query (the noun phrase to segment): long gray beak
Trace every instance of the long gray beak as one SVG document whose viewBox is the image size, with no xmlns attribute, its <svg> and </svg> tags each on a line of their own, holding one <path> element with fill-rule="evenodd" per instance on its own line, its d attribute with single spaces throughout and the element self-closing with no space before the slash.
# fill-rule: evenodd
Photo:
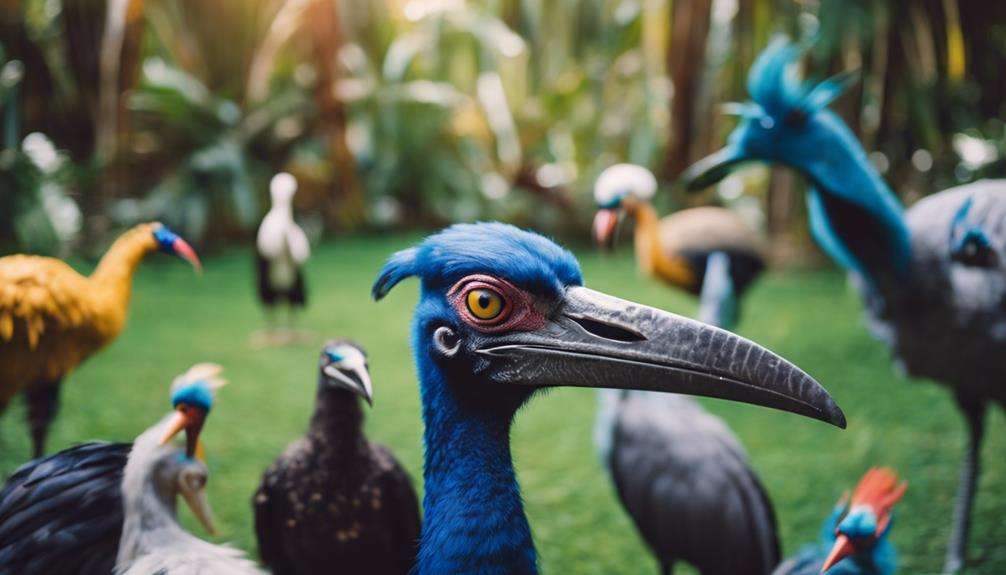
<svg viewBox="0 0 1006 575">
<path fill-rule="evenodd" d="M 741 149 L 732 145 L 727 146 L 694 163 L 680 176 L 679 181 L 688 190 L 700 190 L 708 187 L 718 182 L 727 176 L 736 164 L 751 160 Z"/>
<path fill-rule="evenodd" d="M 845 415 L 822 386 L 796 366 L 757 344 L 727 331 L 667 312 L 620 299 L 583 287 L 568 288 L 561 306 L 541 329 L 487 338 L 475 351 L 487 362 L 480 366 L 491 381 L 502 384 L 537 386 L 563 386 L 650 390 L 720 398 L 769 407 L 810 417 L 844 428 L 846 424 Z"/>
</svg>

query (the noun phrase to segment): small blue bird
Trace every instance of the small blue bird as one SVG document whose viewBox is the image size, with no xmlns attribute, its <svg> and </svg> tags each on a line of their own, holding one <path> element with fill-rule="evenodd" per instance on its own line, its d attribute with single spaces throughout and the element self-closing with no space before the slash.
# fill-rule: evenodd
<svg viewBox="0 0 1006 575">
<path fill-rule="evenodd" d="M 758 345 L 733 334 L 693 320 L 623 300 L 583 287 L 579 265 L 573 255 L 544 237 L 499 223 L 459 224 L 429 237 L 418 246 L 395 253 L 382 268 L 371 292 L 379 300 L 404 278 L 417 275 L 421 281 L 420 299 L 412 319 L 412 344 L 420 382 L 425 448 L 425 511 L 416 572 L 420 575 L 449 574 L 521 575 L 537 573 L 537 557 L 512 462 L 509 434 L 515 412 L 540 389 L 557 386 L 657 390 L 730 399 L 785 410 L 845 427 L 844 415 L 825 390 L 797 367 Z"/>
<path fill-rule="evenodd" d="M 871 468 L 861 479 L 849 501 L 848 492 L 840 499 L 823 525 L 819 543 L 807 545 L 793 557 L 786 560 L 774 571 L 772 575 L 817 575 L 823 573 L 830 575 L 892 575 L 897 569 L 897 556 L 889 537 L 893 521 L 893 507 L 902 498 L 908 483 L 899 482 L 897 474 L 889 468 Z"/>
<path fill-rule="evenodd" d="M 826 106 L 843 92 L 855 76 L 846 74 L 812 85 L 803 83 L 790 69 L 804 49 L 781 38 L 770 45 L 758 58 L 748 76 L 748 89 L 753 101 L 732 107 L 742 118 L 723 149 L 693 165 L 682 177 L 689 187 L 702 188 L 724 177 L 737 164 L 749 161 L 775 162 L 791 166 L 806 176 L 811 184 L 807 196 L 811 232 L 824 250 L 849 273 L 860 290 L 874 334 L 889 345 L 897 363 L 911 376 L 935 380 L 951 390 L 967 423 L 968 434 L 944 571 L 957 572 L 964 566 L 971 512 L 978 481 L 980 452 L 987 406 L 993 401 L 1006 408 L 1006 311 L 1006 278 L 1001 263 L 1006 252 L 1006 180 L 984 180 L 929 195 L 906 211 L 868 160 L 865 150 L 842 120 Z"/>
</svg>

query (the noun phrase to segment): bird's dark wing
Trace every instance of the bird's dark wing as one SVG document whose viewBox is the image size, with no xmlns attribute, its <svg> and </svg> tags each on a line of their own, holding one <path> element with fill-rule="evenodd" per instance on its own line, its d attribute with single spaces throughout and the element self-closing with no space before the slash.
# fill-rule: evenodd
<svg viewBox="0 0 1006 575">
<path fill-rule="evenodd" d="M 743 449 L 723 422 L 706 412 L 693 401 L 685 397 L 633 392 L 620 408 L 611 460 L 611 470 L 620 499 L 644 538 L 663 563 L 684 560 L 698 567 L 703 573 L 766 574 L 780 561 L 773 509 L 757 478 L 749 467 Z M 731 552 L 724 555 L 723 548 L 729 548 Z"/>
<path fill-rule="evenodd" d="M 388 507 L 388 516 L 394 518 L 392 540 L 396 549 L 400 549 L 399 562 L 403 573 L 409 572 L 414 564 L 418 553 L 421 525 L 421 520 L 418 499 L 410 476 L 393 455 L 388 448 L 374 443 L 373 448 L 379 464 L 385 470 L 382 475 L 383 490 L 387 495 L 384 502 Z"/>
<path fill-rule="evenodd" d="M 120 486 L 131 444 L 121 443 L 87 443 L 29 462 L 17 470 L 8 480 L 0 494 L 0 574 L 109 574 L 113 570 L 121 532 L 123 513 Z"/>
</svg>

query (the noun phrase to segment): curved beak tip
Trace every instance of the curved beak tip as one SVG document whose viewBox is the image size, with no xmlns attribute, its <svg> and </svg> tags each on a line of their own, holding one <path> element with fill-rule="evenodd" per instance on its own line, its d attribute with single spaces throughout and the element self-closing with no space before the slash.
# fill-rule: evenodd
<svg viewBox="0 0 1006 575">
<path fill-rule="evenodd" d="M 832 402 L 828 407 L 826 413 L 825 412 L 827 422 L 841 429 L 847 429 L 847 420 L 845 415 L 841 408 L 836 404 Z"/>
<path fill-rule="evenodd" d="M 839 534 L 829 554 L 822 565 L 821 573 L 824 574 L 835 565 L 845 558 L 856 552 L 852 542 L 846 535 Z"/>
<path fill-rule="evenodd" d="M 188 242 L 178 237 L 172 245 L 172 247 L 176 255 L 177 255 L 191 264 L 197 273 L 201 275 L 203 270 L 201 262 L 197 254 Z"/>
</svg>

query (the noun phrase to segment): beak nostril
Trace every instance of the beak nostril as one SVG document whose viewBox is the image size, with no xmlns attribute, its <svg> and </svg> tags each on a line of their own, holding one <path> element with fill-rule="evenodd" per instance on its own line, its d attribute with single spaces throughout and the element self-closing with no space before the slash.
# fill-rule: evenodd
<svg viewBox="0 0 1006 575">
<path fill-rule="evenodd" d="M 575 322 L 579 325 L 586 331 L 591 334 L 605 339 L 624 342 L 632 342 L 645 341 L 647 338 L 642 334 L 634 330 L 621 326 L 581 316 L 567 315 L 567 317 Z"/>
</svg>

